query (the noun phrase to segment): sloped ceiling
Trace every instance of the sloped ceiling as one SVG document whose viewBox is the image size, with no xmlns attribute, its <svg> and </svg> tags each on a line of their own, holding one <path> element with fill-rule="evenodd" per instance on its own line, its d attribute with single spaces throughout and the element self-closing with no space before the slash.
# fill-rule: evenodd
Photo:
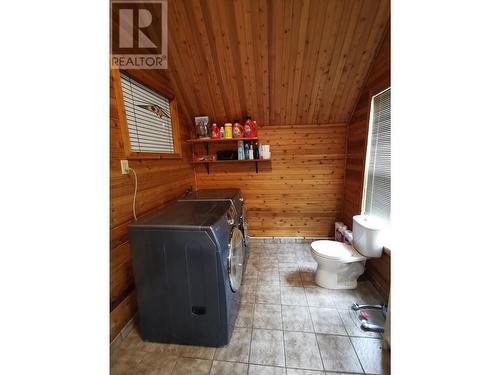
<svg viewBox="0 0 500 375">
<path fill-rule="evenodd" d="M 348 121 L 355 106 L 369 69 L 380 44 L 389 21 L 390 6 L 388 0 L 206 0 L 169 0 L 169 69 L 166 74 L 168 83 L 177 94 L 181 107 L 189 118 L 204 114 L 217 121 L 231 121 L 249 114 L 262 126 L 284 124 L 322 124 Z"/>
</svg>

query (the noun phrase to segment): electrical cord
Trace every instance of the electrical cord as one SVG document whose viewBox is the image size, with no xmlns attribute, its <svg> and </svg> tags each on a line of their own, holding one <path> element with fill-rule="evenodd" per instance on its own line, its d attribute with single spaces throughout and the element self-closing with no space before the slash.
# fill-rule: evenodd
<svg viewBox="0 0 500 375">
<path fill-rule="evenodd" d="M 135 183 L 133 199 L 133 214 L 135 221 L 137 221 L 136 210 L 136 204 L 137 186 L 138 184 L 137 179 L 137 175 L 134 169 L 129 167 L 128 170 L 133 172 L 135 179 Z"/>
</svg>

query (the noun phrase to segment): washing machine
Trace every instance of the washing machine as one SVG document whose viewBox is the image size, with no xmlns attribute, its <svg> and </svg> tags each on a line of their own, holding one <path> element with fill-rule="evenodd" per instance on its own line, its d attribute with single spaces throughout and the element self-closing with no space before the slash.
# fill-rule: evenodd
<svg viewBox="0 0 500 375">
<path fill-rule="evenodd" d="M 225 189 L 202 189 L 189 192 L 178 201 L 191 201 L 195 200 L 200 201 L 230 201 L 238 213 L 238 225 L 244 236 L 245 246 L 248 246 L 248 229 L 247 224 L 246 209 L 244 206 L 244 199 L 241 190 L 236 188 L 229 188 Z"/>
<path fill-rule="evenodd" d="M 243 268 L 244 246 L 243 235 L 236 223 L 237 212 L 229 202 L 184 201 L 173 203 L 129 225 L 128 229 L 138 306 L 139 329 L 141 337 L 146 341 L 219 347 L 228 344 L 235 323 L 240 296 L 239 288 L 241 283 Z"/>
</svg>

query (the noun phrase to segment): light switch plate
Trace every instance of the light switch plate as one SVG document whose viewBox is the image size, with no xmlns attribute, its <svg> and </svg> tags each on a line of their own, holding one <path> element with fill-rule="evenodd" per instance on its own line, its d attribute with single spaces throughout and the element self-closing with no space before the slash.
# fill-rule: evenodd
<svg viewBox="0 0 500 375">
<path fill-rule="evenodd" d="M 128 160 L 120 160 L 121 166 L 121 173 L 124 174 L 128 174 L 129 168 L 128 164 Z"/>
</svg>

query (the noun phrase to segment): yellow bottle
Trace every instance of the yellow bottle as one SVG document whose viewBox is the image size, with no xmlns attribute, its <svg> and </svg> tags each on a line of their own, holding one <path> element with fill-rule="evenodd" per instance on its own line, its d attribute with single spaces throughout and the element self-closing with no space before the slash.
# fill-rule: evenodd
<svg viewBox="0 0 500 375">
<path fill-rule="evenodd" d="M 224 128 L 224 137 L 227 138 L 232 138 L 232 124 L 230 123 L 225 123 Z"/>
</svg>

